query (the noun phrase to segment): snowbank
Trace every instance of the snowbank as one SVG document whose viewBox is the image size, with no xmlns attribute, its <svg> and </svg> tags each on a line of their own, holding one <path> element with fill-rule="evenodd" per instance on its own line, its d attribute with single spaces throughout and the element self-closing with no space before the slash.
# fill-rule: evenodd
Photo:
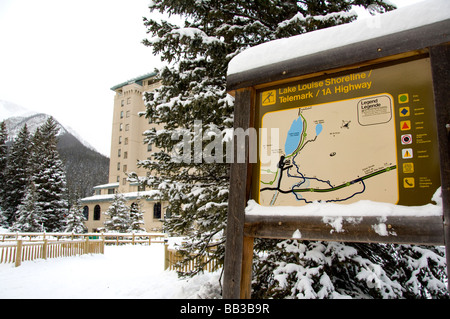
<svg viewBox="0 0 450 319">
<path fill-rule="evenodd" d="M 384 36 L 450 19 L 450 1 L 446 0 L 427 0 L 414 5 L 408 6 L 389 12 L 366 19 L 358 20 L 354 22 L 308 33 L 288 38 L 276 40 L 259 45 L 244 51 L 231 60 L 228 67 L 228 75 L 239 73 L 265 66 L 332 49 Z"/>
<path fill-rule="evenodd" d="M 179 279 L 175 271 L 164 271 L 164 244 L 153 244 L 149 246 L 105 246 L 105 255 L 89 255 L 23 262 L 21 266 L 15 269 L 13 264 L 0 264 L 0 299 L 18 298 L 33 299 L 65 299 L 80 298 L 87 299 L 146 298 L 176 299 L 203 298 L 210 295 L 212 289 L 217 286 L 220 272 L 202 274 L 191 279 Z"/>
</svg>

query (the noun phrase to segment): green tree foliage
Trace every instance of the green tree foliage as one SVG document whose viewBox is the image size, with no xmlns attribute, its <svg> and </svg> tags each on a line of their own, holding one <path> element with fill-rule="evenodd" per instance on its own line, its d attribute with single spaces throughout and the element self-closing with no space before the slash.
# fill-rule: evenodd
<svg viewBox="0 0 450 319">
<path fill-rule="evenodd" d="M 171 217 L 166 223 L 167 229 L 173 234 L 182 234 L 190 238 L 181 250 L 186 262 L 210 249 L 216 259 L 223 262 L 229 182 L 229 166 L 226 162 L 226 154 L 223 150 L 222 139 L 233 127 L 233 98 L 226 93 L 226 75 L 228 62 L 244 49 L 272 40 L 295 35 L 356 20 L 356 15 L 350 12 L 353 4 L 383 12 L 394 7 L 381 0 L 317 1 L 275 0 L 266 1 L 168 0 L 154 0 L 150 6 L 150 11 L 182 16 L 185 25 L 180 26 L 168 21 L 159 21 L 155 19 L 143 19 L 151 37 L 143 42 L 152 48 L 154 54 L 159 54 L 168 65 L 158 72 L 163 86 L 153 92 L 146 93 L 146 116 L 154 123 L 164 125 L 164 130 L 153 130 L 146 132 L 146 141 L 158 147 L 161 151 L 155 153 L 153 158 L 140 163 L 152 173 L 145 183 L 162 191 L 165 200 L 169 201 L 167 212 Z M 217 138 L 221 147 L 209 149 L 212 161 L 204 158 L 202 151 Z M 201 264 L 191 275 L 201 271 Z"/>
<path fill-rule="evenodd" d="M 30 170 L 29 163 L 31 152 L 31 139 L 30 134 L 26 125 L 24 125 L 20 131 L 17 138 L 15 139 L 10 148 L 8 153 L 6 166 L 4 170 L 4 180 L 2 198 L 3 196 L 3 212 L 7 226 L 11 226 L 15 220 L 16 211 L 23 199 L 30 180 Z"/>
</svg>

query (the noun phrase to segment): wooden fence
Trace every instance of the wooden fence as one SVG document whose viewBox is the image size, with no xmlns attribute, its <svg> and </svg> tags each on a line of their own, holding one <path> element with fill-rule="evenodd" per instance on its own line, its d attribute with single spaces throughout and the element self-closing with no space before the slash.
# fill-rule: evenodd
<svg viewBox="0 0 450 319">
<path fill-rule="evenodd" d="M 182 261 L 182 257 L 180 253 L 175 249 L 169 248 L 167 244 L 165 246 L 165 264 L 164 268 L 170 270 L 174 270 L 183 272 L 187 272 L 192 271 L 197 268 L 197 266 L 203 263 L 206 263 L 204 267 L 203 266 L 203 271 L 209 272 L 213 272 L 219 269 L 219 265 L 217 260 L 209 257 L 208 255 L 203 255 L 196 258 L 187 263 L 180 265 L 179 262 Z"/>
<path fill-rule="evenodd" d="M 15 263 L 16 267 L 21 265 L 21 261 L 29 261 L 39 259 L 66 257 L 87 254 L 104 254 L 104 245 L 138 244 L 164 243 L 165 234 L 157 233 L 89 233 L 85 234 L 63 233 L 5 233 L 0 235 L 0 263 Z"/>
<path fill-rule="evenodd" d="M 169 247 L 166 234 L 158 233 L 89 233 L 85 234 L 63 233 L 0 233 L 0 263 L 15 263 L 16 267 L 20 266 L 22 261 L 30 261 L 38 259 L 43 259 L 73 256 L 87 254 L 104 254 L 104 245 L 139 244 L 149 245 L 153 243 L 165 243 L 165 264 L 164 269 L 187 272 L 193 270 L 201 263 L 207 262 L 203 269 L 204 271 L 211 272 L 216 271 L 219 267 L 217 260 L 213 259 L 208 260 L 209 255 L 204 255 L 193 260 L 182 266 L 178 263 L 183 259 L 177 250 Z"/>
<path fill-rule="evenodd" d="M 46 239 L 42 241 L 26 242 L 21 239 L 14 241 L 0 242 L 0 263 L 14 263 L 16 267 L 20 266 L 23 261 L 33 261 L 31 260 L 74 256 L 86 254 L 104 254 L 104 242 L 101 240 L 90 240 L 88 238 L 85 240 L 70 240 L 50 241 Z"/>
</svg>

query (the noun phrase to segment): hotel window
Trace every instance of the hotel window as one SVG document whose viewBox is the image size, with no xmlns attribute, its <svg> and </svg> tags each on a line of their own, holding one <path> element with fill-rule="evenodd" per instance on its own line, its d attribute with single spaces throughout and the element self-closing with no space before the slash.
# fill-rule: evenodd
<svg viewBox="0 0 450 319">
<path fill-rule="evenodd" d="M 129 131 L 129 129 L 130 125 L 128 124 L 126 124 L 125 129 L 125 131 Z"/>
<path fill-rule="evenodd" d="M 123 172 L 125 172 L 126 174 L 127 170 L 127 165 L 123 165 Z"/>
<path fill-rule="evenodd" d="M 124 104 L 124 100 L 121 100 L 121 105 L 123 108 Z"/>
<path fill-rule="evenodd" d="M 130 111 L 127 111 L 126 113 L 126 117 L 129 118 L 130 116 Z"/>
<path fill-rule="evenodd" d="M 124 152 L 124 154 L 123 158 L 126 159 L 128 158 L 128 152 Z"/>
<path fill-rule="evenodd" d="M 129 137 L 125 138 L 124 144 L 127 145 L 128 145 L 128 138 Z"/>
<path fill-rule="evenodd" d="M 122 144 L 122 136 L 119 136 L 119 144 Z"/>
<path fill-rule="evenodd" d="M 122 119 L 124 115 L 123 111 L 121 111 L 120 116 L 121 120 Z"/>
<path fill-rule="evenodd" d="M 120 170 L 120 162 L 118 162 L 117 165 L 117 170 Z"/>
<path fill-rule="evenodd" d="M 118 149 L 118 157 L 121 157 L 121 149 Z"/>
<path fill-rule="evenodd" d="M 153 218 L 156 219 L 161 219 L 161 203 L 155 203 L 153 207 Z"/>
<path fill-rule="evenodd" d="M 120 176 L 117 176 L 116 182 L 119 183 L 120 181 Z"/>
<path fill-rule="evenodd" d="M 127 179 L 128 178 L 123 178 L 123 185 L 126 185 Z"/>
<path fill-rule="evenodd" d="M 121 123 L 120 122 L 119 131 L 122 131 L 123 129 L 123 124 Z"/>
<path fill-rule="evenodd" d="M 96 205 L 94 208 L 94 220 L 100 220 L 101 214 L 101 209 L 99 205 Z"/>
<path fill-rule="evenodd" d="M 88 206 L 84 206 L 83 209 L 83 215 L 86 220 L 90 219 L 89 218 L 89 208 Z"/>
<path fill-rule="evenodd" d="M 150 142 L 147 146 L 147 149 L 149 152 L 152 151 L 152 145 Z"/>
<path fill-rule="evenodd" d="M 131 97 L 127 98 L 127 104 L 130 104 L 131 102 L 131 98 L 129 98 Z"/>
</svg>

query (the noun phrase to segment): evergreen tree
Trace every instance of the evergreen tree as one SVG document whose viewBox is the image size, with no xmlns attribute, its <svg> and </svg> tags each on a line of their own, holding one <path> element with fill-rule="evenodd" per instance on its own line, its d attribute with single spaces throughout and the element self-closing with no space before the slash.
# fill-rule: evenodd
<svg viewBox="0 0 450 319">
<path fill-rule="evenodd" d="M 84 223 L 86 220 L 83 213 L 83 207 L 82 207 L 80 202 L 78 200 L 69 210 L 67 217 L 65 221 L 66 223 L 65 227 L 64 232 L 71 232 L 79 234 L 88 232 L 87 231 L 87 229 Z"/>
<path fill-rule="evenodd" d="M 34 134 L 32 142 L 31 170 L 32 180 L 36 186 L 37 198 L 37 204 L 42 212 L 43 216 L 45 231 L 54 232 L 63 231 L 66 221 L 65 221 L 68 211 L 68 206 L 66 190 L 66 177 L 63 163 L 60 158 L 57 149 L 57 135 L 59 130 L 56 123 L 51 116 Z"/>
<path fill-rule="evenodd" d="M 137 201 L 132 203 L 130 206 L 129 210 L 130 220 L 130 224 L 129 228 L 127 232 L 145 232 L 143 214 L 142 208 L 141 206 L 139 198 Z"/>
<path fill-rule="evenodd" d="M 30 176 L 29 165 L 31 144 L 30 139 L 30 134 L 26 125 L 24 125 L 16 138 L 10 148 L 4 175 L 3 194 L 3 212 L 7 225 L 11 226 L 15 220 L 15 214 L 24 197 L 28 185 L 30 181 Z"/>
<path fill-rule="evenodd" d="M 112 203 L 108 209 L 104 214 L 110 218 L 104 222 L 105 230 L 108 232 L 112 232 L 125 233 L 129 231 L 130 225 L 130 213 L 126 203 L 125 197 L 121 194 L 115 194 L 114 198 Z"/>
<path fill-rule="evenodd" d="M 154 54 L 159 54 L 168 65 L 158 72 L 163 86 L 146 94 L 146 116 L 154 123 L 164 125 L 164 130 L 153 130 L 146 132 L 146 141 L 161 149 L 150 159 L 140 163 L 152 173 L 145 183 L 162 191 L 163 199 L 169 202 L 167 210 L 169 216 L 165 226 L 171 234 L 182 234 L 190 238 L 181 249 L 186 263 L 210 248 L 215 258 L 222 262 L 224 255 L 225 232 L 229 182 L 229 166 L 226 162 L 226 154 L 223 150 L 222 139 L 233 127 L 233 98 L 226 94 L 226 81 L 227 65 L 232 58 L 245 49 L 272 40 L 295 35 L 356 20 L 356 15 L 350 12 L 352 5 L 358 5 L 382 12 L 395 8 L 382 0 L 338 0 L 322 1 L 272 0 L 268 1 L 168 0 L 154 0 L 150 5 L 150 11 L 180 15 L 184 20 L 184 27 L 178 26 L 170 22 L 144 19 L 145 23 L 152 38 L 143 42 L 152 48 Z M 201 263 L 191 275 L 203 270 Z"/>
<path fill-rule="evenodd" d="M 43 226 L 44 221 L 43 216 L 41 209 L 37 204 L 37 195 L 36 188 L 33 182 L 30 182 L 26 190 L 25 195 L 15 214 L 16 218 L 11 228 L 12 231 L 25 232 L 40 232 L 44 231 Z"/>
</svg>

